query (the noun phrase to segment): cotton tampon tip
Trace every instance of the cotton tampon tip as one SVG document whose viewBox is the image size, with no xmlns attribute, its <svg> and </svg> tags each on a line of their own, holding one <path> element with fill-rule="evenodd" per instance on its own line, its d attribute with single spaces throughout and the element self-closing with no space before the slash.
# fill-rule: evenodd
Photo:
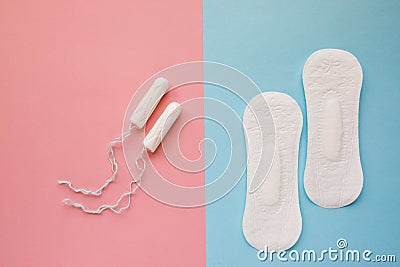
<svg viewBox="0 0 400 267">
<path fill-rule="evenodd" d="M 181 108 L 179 103 L 171 102 L 166 108 L 154 125 L 143 141 L 144 147 L 152 152 L 154 152 L 157 148 L 172 126 L 181 113 Z"/>
<path fill-rule="evenodd" d="M 132 115 L 130 119 L 131 123 L 140 129 L 144 126 L 159 102 L 165 93 L 169 86 L 169 83 L 167 79 L 161 77 L 156 79 L 143 98 L 139 103 Z"/>
</svg>

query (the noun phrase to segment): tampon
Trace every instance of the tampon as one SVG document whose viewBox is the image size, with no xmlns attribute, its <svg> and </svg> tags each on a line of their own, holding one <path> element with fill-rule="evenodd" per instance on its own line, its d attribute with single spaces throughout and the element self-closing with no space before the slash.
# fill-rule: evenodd
<svg viewBox="0 0 400 267">
<path fill-rule="evenodd" d="M 133 125 L 140 129 L 144 126 L 159 102 L 165 93 L 169 86 L 169 81 L 161 77 L 156 79 L 136 108 L 131 117 L 130 120 Z"/>
<path fill-rule="evenodd" d="M 180 104 L 176 103 L 177 102 L 173 102 L 168 105 L 145 138 L 143 142 L 145 148 L 153 152 L 155 151 L 176 120 L 179 117 L 181 110 Z"/>
</svg>

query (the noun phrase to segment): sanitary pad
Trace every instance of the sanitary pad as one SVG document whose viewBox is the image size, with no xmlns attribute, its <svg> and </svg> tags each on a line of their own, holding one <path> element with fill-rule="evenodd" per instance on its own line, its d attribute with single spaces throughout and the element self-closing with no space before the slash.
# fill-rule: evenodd
<svg viewBox="0 0 400 267">
<path fill-rule="evenodd" d="M 258 95 L 251 100 L 244 113 L 244 127 L 247 151 L 247 183 L 246 204 L 243 219 L 243 232 L 248 243 L 259 250 L 278 251 L 288 249 L 294 245 L 300 236 L 302 225 L 298 196 L 298 148 L 302 125 L 302 114 L 296 102 L 289 95 L 273 92 L 269 92 Z M 266 123 L 266 117 L 273 115 L 273 123 Z M 270 168 L 268 159 L 271 155 L 274 159 Z M 258 182 L 253 185 L 254 180 Z M 268 107 L 269 103 L 271 114 Z"/>
<path fill-rule="evenodd" d="M 338 208 L 348 205 L 357 199 L 362 189 L 363 177 L 359 154 L 358 123 L 359 100 L 363 76 L 361 67 L 358 61 L 351 53 L 336 49 L 323 49 L 312 54 L 307 61 L 303 70 L 303 82 L 307 106 L 308 128 L 308 143 L 306 167 L 304 177 L 304 184 L 307 195 L 314 203 L 325 208 Z"/>
</svg>

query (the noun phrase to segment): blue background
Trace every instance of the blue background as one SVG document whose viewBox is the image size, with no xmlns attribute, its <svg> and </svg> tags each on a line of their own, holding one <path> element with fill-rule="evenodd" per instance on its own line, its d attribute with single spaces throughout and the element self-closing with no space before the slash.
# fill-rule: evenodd
<svg viewBox="0 0 400 267">
<path fill-rule="evenodd" d="M 336 248 L 336 239 L 345 238 L 348 243 L 348 249 L 370 249 L 376 254 L 398 254 L 400 243 L 400 196 L 399 158 L 400 144 L 399 109 L 400 99 L 400 1 L 345 0 L 325 1 L 310 0 L 302 1 L 260 1 L 203 0 L 204 60 L 221 62 L 236 68 L 248 75 L 263 91 L 277 91 L 289 94 L 297 101 L 303 112 L 304 122 L 299 155 L 299 194 L 303 223 L 302 233 L 293 250 L 313 249 L 319 251 L 331 247 Z M 306 196 L 303 185 L 303 174 L 305 163 L 307 143 L 307 125 L 304 96 L 301 78 L 302 68 L 310 53 L 323 48 L 337 48 L 347 50 L 355 55 L 363 66 L 364 78 L 361 94 L 359 127 L 361 160 L 364 174 L 364 189 L 358 200 L 350 206 L 339 209 L 323 209 L 312 203 Z M 241 223 L 245 202 L 245 176 L 226 197 L 206 207 L 207 247 L 207 266 L 241 266 L 293 264 L 301 267 L 301 263 L 260 262 L 257 258 L 257 251 L 247 243 L 242 233 Z M 213 139 L 216 143 L 220 157 L 216 167 L 206 170 L 206 181 L 210 182 L 220 172 L 228 149 L 226 135 L 221 128 L 210 121 L 205 121 L 205 136 Z M 209 86 L 205 86 L 205 96 L 218 99 L 230 105 L 239 114 L 243 114 L 244 105 L 228 92 Z M 204 112 L 207 116 L 207 104 Z"/>
</svg>

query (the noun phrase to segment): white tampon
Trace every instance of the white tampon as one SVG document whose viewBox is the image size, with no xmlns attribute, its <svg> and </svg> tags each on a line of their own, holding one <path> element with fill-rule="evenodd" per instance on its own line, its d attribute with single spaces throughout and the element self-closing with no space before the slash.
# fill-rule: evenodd
<svg viewBox="0 0 400 267">
<path fill-rule="evenodd" d="M 145 138 L 143 142 L 145 148 L 153 152 L 155 151 L 176 120 L 179 116 L 181 111 L 180 103 L 173 102 L 168 105 Z"/>
<path fill-rule="evenodd" d="M 131 123 L 140 129 L 145 125 L 148 119 L 151 115 L 157 105 L 165 93 L 169 86 L 169 81 L 161 77 L 156 79 L 136 108 L 132 115 L 130 119 Z"/>
</svg>

